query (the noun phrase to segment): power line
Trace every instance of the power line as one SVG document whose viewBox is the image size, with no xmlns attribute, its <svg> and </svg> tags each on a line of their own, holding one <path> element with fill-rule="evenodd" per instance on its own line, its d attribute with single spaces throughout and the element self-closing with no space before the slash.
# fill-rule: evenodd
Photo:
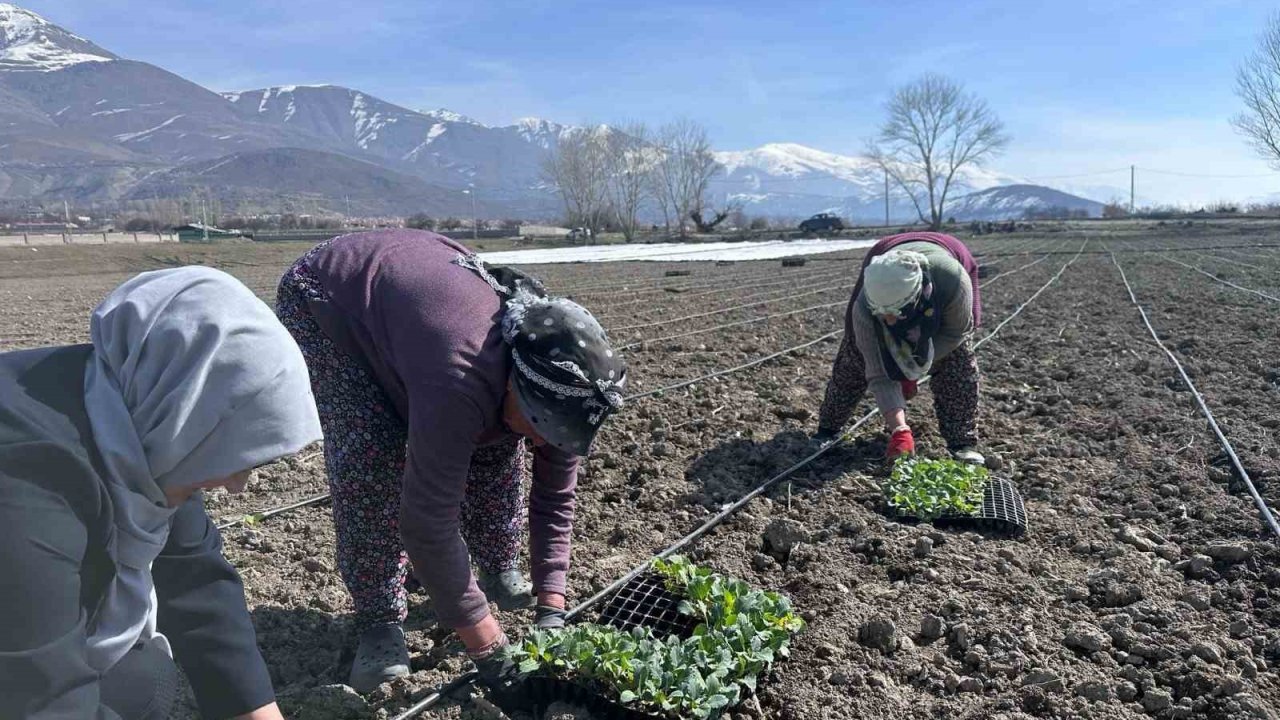
<svg viewBox="0 0 1280 720">
<path fill-rule="evenodd" d="M 1279 177 L 1280 173 L 1273 172 L 1258 174 L 1216 174 L 1194 173 L 1156 169 L 1139 166 L 1136 169 L 1146 172 L 1165 175 L 1197 178 L 1220 179 L 1239 179 L 1258 178 Z"/>
<path fill-rule="evenodd" d="M 1021 176 L 1025 180 L 1043 180 L 1068 179 L 1115 174 L 1129 171 L 1130 167 L 1121 167 L 1112 169 L 1089 172 L 1075 173 L 1071 174 L 1036 176 Z"/>
</svg>

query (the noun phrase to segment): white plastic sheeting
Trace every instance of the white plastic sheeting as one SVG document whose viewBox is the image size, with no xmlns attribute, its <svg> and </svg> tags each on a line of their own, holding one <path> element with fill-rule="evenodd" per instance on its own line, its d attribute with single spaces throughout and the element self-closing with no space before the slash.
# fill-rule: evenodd
<svg viewBox="0 0 1280 720">
<path fill-rule="evenodd" d="M 676 261 L 763 260 L 802 255 L 818 254 L 870 247 L 875 241 L 870 239 L 848 240 L 801 239 L 790 241 L 687 243 L 628 244 L 538 249 L 480 253 L 481 258 L 486 262 L 503 265 L 542 264 L 582 262 L 655 261 Z"/>
</svg>

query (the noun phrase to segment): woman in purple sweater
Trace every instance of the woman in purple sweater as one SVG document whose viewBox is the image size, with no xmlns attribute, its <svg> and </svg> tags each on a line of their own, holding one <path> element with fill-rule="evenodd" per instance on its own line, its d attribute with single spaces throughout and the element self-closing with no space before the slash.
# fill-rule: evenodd
<svg viewBox="0 0 1280 720">
<path fill-rule="evenodd" d="M 382 230 L 340 236 L 314 248 L 288 270 L 280 282 L 277 313 L 298 342 L 309 368 L 325 438 L 326 465 L 333 501 L 339 571 L 354 601 L 359 642 L 349 684 L 362 693 L 410 670 L 402 626 L 407 611 L 406 582 L 409 563 L 430 596 L 439 623 L 456 630 L 481 670 L 507 640 L 489 610 L 487 593 L 506 609 L 537 603 L 537 623 L 544 628 L 563 625 L 578 458 L 585 455 L 605 418 L 620 407 L 626 370 L 597 321 L 582 307 L 564 298 L 548 298 L 537 281 L 513 270 L 487 267 L 464 246 L 434 233 L 410 230 Z M 533 475 L 528 502 L 532 588 L 517 569 L 525 503 L 521 490 L 527 444 L 533 446 Z M 481 583 L 472 575 L 471 562 L 479 567 Z"/>
</svg>

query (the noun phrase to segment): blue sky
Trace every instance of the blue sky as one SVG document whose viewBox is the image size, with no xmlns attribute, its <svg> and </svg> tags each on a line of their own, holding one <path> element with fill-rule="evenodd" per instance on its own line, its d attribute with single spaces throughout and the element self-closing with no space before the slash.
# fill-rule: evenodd
<svg viewBox="0 0 1280 720">
<path fill-rule="evenodd" d="M 683 115 L 705 124 L 720 149 L 744 149 L 770 142 L 795 142 L 838 153 L 857 154 L 882 117 L 882 104 L 895 87 L 931 70 L 949 75 L 986 99 L 1008 127 L 1014 142 L 992 168 L 1067 189 L 1100 186 L 1128 190 L 1128 172 L 1059 178 L 1138 165 L 1139 200 L 1192 203 L 1280 194 L 1280 177 L 1258 160 L 1227 123 L 1240 106 L 1233 93 L 1235 67 L 1250 51 L 1275 4 L 1242 0 L 1066 2 L 963 2 L 900 0 L 893 2 L 646 2 L 366 0 L 360 4 L 335 0 L 164 0 L 31 0 L 24 5 L 121 55 L 156 64 L 219 91 L 272 85 L 329 83 L 354 87 L 411 108 L 446 107 L 494 125 L 531 115 L 568 123 L 644 120 L 655 124 Z M 1154 171 L 1250 177 L 1187 177 Z"/>
</svg>

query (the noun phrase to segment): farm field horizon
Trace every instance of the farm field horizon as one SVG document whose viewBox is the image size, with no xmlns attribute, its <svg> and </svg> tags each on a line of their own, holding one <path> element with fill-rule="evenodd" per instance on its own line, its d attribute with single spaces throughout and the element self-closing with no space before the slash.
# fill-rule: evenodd
<svg viewBox="0 0 1280 720">
<path fill-rule="evenodd" d="M 1280 551 L 1174 365 L 1151 338 L 1125 281 L 1163 342 L 1184 366 L 1267 505 L 1280 506 L 1280 364 L 1273 341 L 1280 313 L 1280 224 L 1257 222 L 1189 226 L 1124 223 L 973 237 L 957 232 L 983 264 L 980 432 L 993 476 L 1011 480 L 1025 497 L 1029 526 L 1022 537 L 895 521 L 882 507 L 883 441 L 878 419 L 800 469 L 699 540 L 685 553 L 701 565 L 787 595 L 809 624 L 751 701 L 728 711 L 727 718 L 1280 718 Z M 582 602 L 765 481 L 812 454 L 811 436 L 863 249 L 808 255 L 803 266 L 783 267 L 780 260 L 522 264 L 554 293 L 571 296 L 597 315 L 630 364 L 629 402 L 601 433 L 579 480 L 569 603 Z M 318 502 L 251 523 L 242 518 L 328 492 L 318 446 L 259 470 L 245 494 L 207 493 L 208 510 L 224 529 L 225 553 L 242 575 L 259 640 L 286 716 L 303 720 L 393 716 L 469 668 L 455 638 L 435 626 L 431 603 L 420 591 L 411 595 L 408 637 L 413 672 L 362 699 L 340 687 L 351 661 L 350 600 L 333 564 L 334 532 L 328 504 Z M 115 286 L 139 271 L 199 263 L 232 273 L 271 305 L 280 275 L 311 243 L 0 248 L 0 351 L 87 341 L 89 310 Z M 924 455 L 943 454 L 927 385 L 911 404 L 912 424 Z M 500 711 L 474 692 L 447 696 L 427 717 L 502 718 Z M 779 521 L 794 531 L 794 546 L 782 553 L 763 539 Z M 504 627 L 522 628 L 531 614 L 501 613 Z"/>
</svg>

